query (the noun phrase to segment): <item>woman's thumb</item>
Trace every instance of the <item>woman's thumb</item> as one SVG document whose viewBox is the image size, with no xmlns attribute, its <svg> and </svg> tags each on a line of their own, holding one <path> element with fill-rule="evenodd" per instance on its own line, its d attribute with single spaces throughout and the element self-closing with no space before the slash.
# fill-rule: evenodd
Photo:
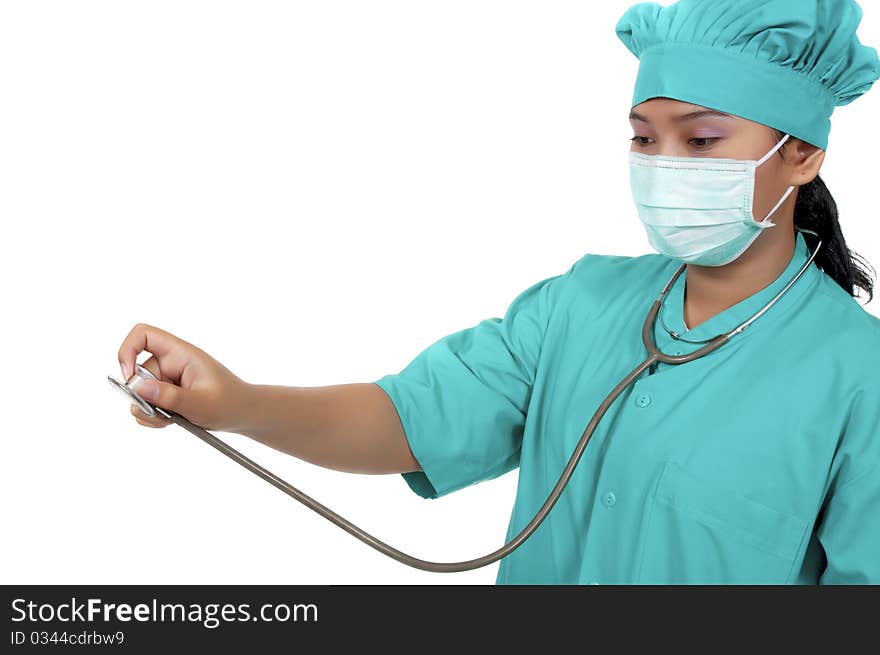
<svg viewBox="0 0 880 655">
<path fill-rule="evenodd" d="M 134 390 L 143 398 L 153 404 L 164 409 L 172 411 L 179 414 L 183 414 L 186 391 L 179 386 L 166 382 L 147 379 L 143 379 L 136 384 Z"/>
</svg>

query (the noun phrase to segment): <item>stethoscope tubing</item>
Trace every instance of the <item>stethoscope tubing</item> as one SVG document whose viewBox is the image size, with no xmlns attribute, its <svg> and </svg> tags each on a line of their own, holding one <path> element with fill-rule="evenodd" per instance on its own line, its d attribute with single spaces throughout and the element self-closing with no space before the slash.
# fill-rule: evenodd
<svg viewBox="0 0 880 655">
<path fill-rule="evenodd" d="M 434 562 L 412 556 L 393 547 L 370 534 L 232 447 L 205 429 L 193 423 L 181 415 L 159 407 L 141 398 L 151 409 L 204 441 L 247 469 L 374 549 L 408 566 L 425 571 L 446 573 L 473 570 L 488 565 L 509 555 L 527 540 L 550 513 L 568 483 L 601 419 L 616 399 L 639 375 L 656 361 L 668 361 L 672 363 L 682 363 L 696 359 L 719 347 L 727 340 L 727 335 L 722 335 L 692 354 L 672 357 L 665 355 L 654 346 L 652 331 L 653 321 L 660 307 L 660 299 L 654 301 L 646 320 L 642 335 L 651 354 L 620 381 L 601 403 L 587 425 L 573 453 L 548 498 L 529 523 L 512 539 L 496 551 L 475 559 L 457 562 Z"/>
<path fill-rule="evenodd" d="M 752 318 L 727 333 L 717 335 L 700 348 L 688 354 L 670 355 L 664 353 L 657 347 L 654 336 L 654 324 L 662 305 L 662 300 L 686 265 L 681 265 L 652 304 L 643 324 L 642 337 L 649 356 L 622 378 L 600 404 L 589 421 L 572 454 L 550 494 L 531 520 L 514 538 L 492 553 L 470 560 L 455 562 L 434 562 L 414 557 L 395 548 L 373 536 L 252 460 L 203 428 L 176 413 L 158 407 L 138 396 L 132 387 L 110 379 L 115 386 L 121 387 L 141 405 L 168 419 L 201 439 L 255 474 L 377 551 L 408 566 L 425 571 L 446 573 L 473 570 L 487 565 L 506 557 L 524 543 L 548 516 L 568 483 L 601 419 L 620 394 L 647 369 L 656 362 L 679 365 L 702 358 L 728 342 L 733 335 L 740 332 L 765 311 L 798 279 L 817 254 L 822 243 L 820 239 L 812 255 L 793 279 Z M 818 236 L 814 231 L 798 228 Z M 143 369 L 145 375 L 153 376 Z"/>
</svg>

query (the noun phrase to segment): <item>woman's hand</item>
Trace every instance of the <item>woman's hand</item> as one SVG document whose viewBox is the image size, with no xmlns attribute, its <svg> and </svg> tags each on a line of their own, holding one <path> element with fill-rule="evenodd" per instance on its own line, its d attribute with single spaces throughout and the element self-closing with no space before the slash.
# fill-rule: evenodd
<svg viewBox="0 0 880 655">
<path fill-rule="evenodd" d="M 139 323 L 133 327 L 120 346 L 118 356 L 124 381 L 128 380 L 134 371 L 137 355 L 144 350 L 153 355 L 141 364 L 161 381 L 144 380 L 136 384 L 135 391 L 154 405 L 178 414 L 203 428 L 224 431 L 234 431 L 249 400 L 250 385 L 236 376 L 219 362 L 197 347 L 165 331 L 150 325 Z M 164 427 L 172 422 L 162 416 L 148 417 L 133 403 L 130 410 L 139 424 L 151 427 Z"/>
</svg>

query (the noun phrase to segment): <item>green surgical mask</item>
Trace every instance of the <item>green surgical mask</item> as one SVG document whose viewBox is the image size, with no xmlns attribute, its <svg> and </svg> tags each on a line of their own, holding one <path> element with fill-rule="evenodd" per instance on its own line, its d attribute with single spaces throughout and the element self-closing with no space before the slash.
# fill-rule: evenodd
<svg viewBox="0 0 880 655">
<path fill-rule="evenodd" d="M 752 214 L 756 169 L 783 145 L 790 135 L 786 134 L 761 160 L 742 160 L 719 158 L 692 158 L 629 153 L 632 195 L 650 243 L 659 253 L 689 263 L 706 266 L 719 266 L 732 262 L 747 249 L 764 229 L 775 226 L 769 219 L 796 187 L 791 185 L 765 218 L 758 222 Z"/>
</svg>

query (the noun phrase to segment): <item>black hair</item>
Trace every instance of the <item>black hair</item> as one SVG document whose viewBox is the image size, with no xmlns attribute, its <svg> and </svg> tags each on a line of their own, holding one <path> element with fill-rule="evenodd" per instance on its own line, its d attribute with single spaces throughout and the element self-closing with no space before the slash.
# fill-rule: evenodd
<svg viewBox="0 0 880 655">
<path fill-rule="evenodd" d="M 848 249 L 840 226 L 837 206 L 827 187 L 818 174 L 813 180 L 799 187 L 794 212 L 794 226 L 815 231 L 822 240 L 822 247 L 816 256 L 814 263 L 850 295 L 856 297 L 856 288 L 861 289 L 867 293 L 869 302 L 873 299 L 874 279 L 867 271 L 866 266 L 876 273 L 875 269 L 861 256 Z M 811 251 L 816 246 L 816 239 L 812 234 L 802 233 Z M 777 135 L 777 140 L 781 140 L 786 134 L 774 129 Z M 782 148 L 777 152 L 782 156 Z"/>
</svg>

